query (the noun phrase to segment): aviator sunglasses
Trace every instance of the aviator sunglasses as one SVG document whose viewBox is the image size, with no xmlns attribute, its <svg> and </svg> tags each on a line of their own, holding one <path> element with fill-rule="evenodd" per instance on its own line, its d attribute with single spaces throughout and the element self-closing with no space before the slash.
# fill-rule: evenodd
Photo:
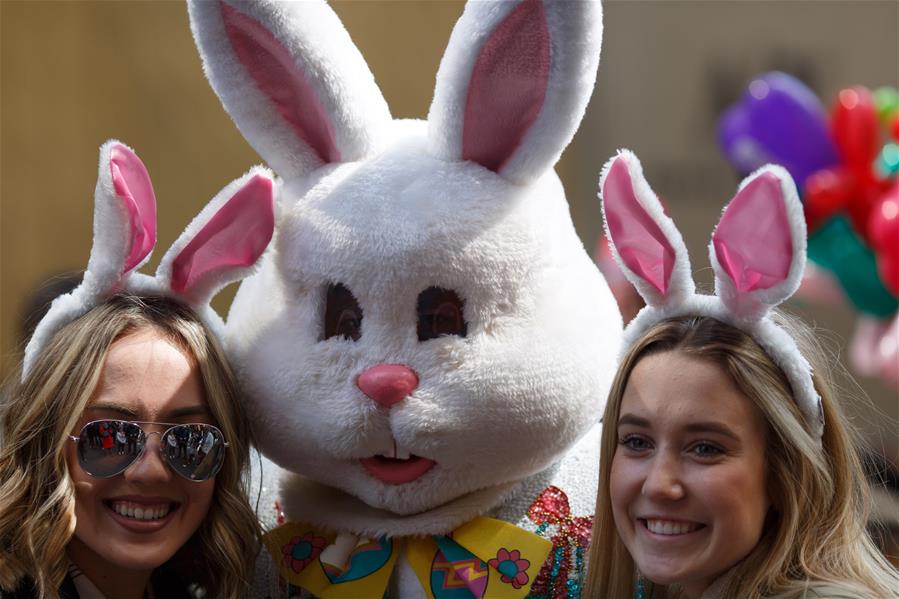
<svg viewBox="0 0 899 599">
<path fill-rule="evenodd" d="M 150 435 L 160 434 L 159 451 L 162 459 L 174 472 L 186 479 L 197 482 L 205 481 L 216 475 L 224 463 L 225 448 L 229 446 L 222 433 L 217 427 L 207 424 L 178 424 L 147 422 L 138 422 L 107 419 L 89 422 L 82 429 L 79 435 L 68 437 L 76 443 L 79 464 L 84 471 L 93 477 L 108 478 L 120 474 L 141 457 Z M 161 433 L 154 431 L 147 434 L 142 427 L 146 425 L 169 427 Z"/>
</svg>

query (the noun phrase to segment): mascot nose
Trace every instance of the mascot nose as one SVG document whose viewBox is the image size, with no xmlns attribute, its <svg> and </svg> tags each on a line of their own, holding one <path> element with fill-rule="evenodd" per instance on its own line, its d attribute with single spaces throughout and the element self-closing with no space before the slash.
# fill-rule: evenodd
<svg viewBox="0 0 899 599">
<path fill-rule="evenodd" d="M 369 398 L 381 405 L 388 408 L 401 401 L 417 388 L 419 381 L 417 374 L 412 370 L 404 365 L 392 364 L 379 364 L 363 371 L 357 378 L 356 384 Z"/>
</svg>

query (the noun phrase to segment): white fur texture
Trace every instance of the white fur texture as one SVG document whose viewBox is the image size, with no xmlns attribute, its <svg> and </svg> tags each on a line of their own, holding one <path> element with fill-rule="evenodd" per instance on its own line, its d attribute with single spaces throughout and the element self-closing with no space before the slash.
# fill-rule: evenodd
<svg viewBox="0 0 899 599">
<path fill-rule="evenodd" d="M 621 322 L 612 297 L 574 233 L 558 178 L 550 172 L 532 186 L 521 188 L 474 164 L 438 161 L 423 151 L 423 123 L 399 123 L 393 148 L 370 162 L 330 168 L 282 219 L 275 253 L 259 275 L 243 283 L 228 318 L 227 346 L 244 386 L 262 451 L 285 468 L 356 496 L 371 506 L 402 515 L 424 512 L 475 491 L 525 478 L 550 466 L 589 427 L 599 412 L 613 369 Z M 455 290 L 464 301 L 469 336 L 417 341 L 416 298 L 431 285 Z M 414 394 L 387 412 L 357 389 L 354 378 L 364 369 L 380 363 L 405 364 L 418 373 L 420 383 Z M 367 475 L 357 460 L 390 451 L 394 439 L 414 454 L 437 460 L 439 466 L 412 483 L 390 486 Z M 364 313 L 360 341 L 321 338 L 326 285 L 340 282 L 352 291 Z M 346 515 L 329 523 L 346 526 Z M 487 510 L 498 496 L 480 506 Z"/>
<path fill-rule="evenodd" d="M 489 493 L 498 493 L 501 499 L 496 508 L 484 513 L 480 507 L 480 498 L 470 501 L 465 497 L 430 511 L 405 517 L 384 511 L 374 515 L 371 507 L 338 490 L 289 474 L 284 479 L 284 494 L 280 496 L 287 513 L 305 514 L 309 523 L 320 524 L 334 520 L 333 512 L 338 512 L 348 523 L 348 528 L 361 537 L 374 538 L 388 531 L 408 531 L 410 535 L 440 534 L 479 515 L 484 515 L 513 523 L 526 530 L 536 532 L 539 525 L 528 517 L 528 511 L 536 498 L 551 485 L 567 492 L 571 517 L 589 517 L 595 510 L 595 490 L 598 484 L 599 470 L 600 425 L 596 423 L 567 453 L 565 458 L 544 471 L 513 484 L 484 490 Z M 261 552 L 250 597 L 279 597 L 281 583 L 276 575 L 277 569 L 268 552 Z M 425 597 L 417 576 L 401 555 L 388 589 L 389 596 L 416 599 Z M 265 461 L 265 476 L 260 483 L 271 485 L 273 473 L 279 469 L 275 465 Z M 262 491 L 269 496 L 262 506 L 268 508 L 274 496 L 263 486 Z M 271 527 L 275 520 L 269 519 L 263 522 Z"/>
<path fill-rule="evenodd" d="M 48 311 L 36 327 L 25 349 L 22 374 L 24 381 L 36 358 L 56 332 L 69 322 L 78 318 L 99 302 L 99 298 L 121 286 L 130 273 L 122 273 L 130 248 L 131 233 L 128 212 L 117 196 L 114 188 L 110 166 L 111 154 L 116 146 L 123 146 L 133 153 L 131 148 L 116 139 L 110 139 L 101 146 L 99 156 L 98 176 L 94 197 L 93 242 L 88 264 L 80 285 L 70 292 L 54 299 Z M 148 260 L 152 253 L 152 249 L 147 255 L 132 271 L 137 269 Z"/>
<path fill-rule="evenodd" d="M 680 303 L 695 293 L 695 287 L 688 253 L 682 237 L 672 219 L 666 215 L 660 201 L 645 179 L 640 161 L 634 153 L 626 149 L 621 149 L 615 158 L 608 161 L 602 169 L 599 183 L 600 195 L 604 193 L 608 174 L 613 164 L 618 160 L 622 160 L 628 171 L 635 196 L 639 204 L 659 227 L 675 253 L 674 263 L 666 292 L 664 296 L 650 283 L 632 271 L 623 261 L 615 244 L 609 227 L 605 203 L 601 202 L 605 234 L 610 246 L 612 255 L 618 266 L 648 304 L 657 306 Z"/>
<path fill-rule="evenodd" d="M 551 168 L 579 124 L 595 78 L 601 28 L 599 3 L 546 2 L 553 52 L 546 103 L 519 150 L 500 175 L 434 147 L 454 144 L 462 124 L 456 111 L 469 77 L 475 49 L 513 4 L 473 2 L 455 28 L 438 81 L 431 122 L 395 121 L 378 139 L 382 148 L 362 160 L 352 157 L 308 171 L 274 122 L 259 126 L 266 109 L 255 101 L 247 76 L 229 55 L 220 26 L 205 3 L 192 3 L 193 28 L 215 90 L 243 132 L 283 178 L 282 208 L 275 247 L 258 274 L 242 283 L 228 316 L 226 346 L 241 380 L 261 451 L 283 468 L 300 476 L 286 482 L 287 517 L 318 522 L 332 529 L 407 534 L 417 530 L 438 532 L 457 522 L 505 504 L 512 489 L 558 463 L 595 422 L 610 383 L 621 332 L 621 319 L 612 296 L 575 233 L 560 182 Z M 323 41 L 312 20 L 301 25 L 276 2 L 235 5 L 260 20 L 294 55 L 299 70 L 339 61 L 339 50 Z M 430 286 L 454 290 L 463 301 L 468 334 L 418 341 L 416 307 L 418 295 Z M 417 373 L 419 386 L 390 410 L 378 405 L 355 386 L 358 374 L 377 364 L 403 364 Z M 395 442 L 413 454 L 435 460 L 438 464 L 418 479 L 398 486 L 369 476 L 358 460 L 391 451 Z M 363 311 L 360 339 L 322 338 L 327 286 L 339 283 L 350 289 Z M 330 113 L 361 115 L 378 125 L 384 112 L 364 94 L 346 92 L 343 69 L 320 68 Z M 570 489 L 594 497 L 594 487 Z"/>
<path fill-rule="evenodd" d="M 678 258 L 673 279 L 679 279 L 685 276 L 690 279 L 691 294 L 662 297 L 653 286 L 624 265 L 606 222 L 606 231 L 613 254 L 626 277 L 633 283 L 647 304 L 625 328 L 623 342 L 619 358 L 623 357 L 650 327 L 663 320 L 690 315 L 708 316 L 745 331 L 764 349 L 785 374 L 792 388 L 796 401 L 812 435 L 820 440 L 824 425 L 821 401 L 813 383 L 811 367 L 799 350 L 794 339 L 767 316 L 768 311 L 792 295 L 800 283 L 805 264 L 806 232 L 803 212 L 794 183 L 788 173 L 780 167 L 768 164 L 743 180 L 739 190 L 762 174 L 770 173 L 779 179 L 791 236 L 792 259 L 786 280 L 767 289 L 743 293 L 736 290 L 734 284 L 717 259 L 713 243 L 709 244 L 710 258 L 716 276 L 716 296 L 702 295 L 693 292 L 692 274 L 680 267 L 689 263 Z M 622 151 L 605 165 L 600 181 L 600 188 L 605 212 L 604 181 L 615 160 L 625 160 L 638 201 L 663 231 L 674 247 L 685 250 L 682 239 L 673 222 L 665 215 L 657 198 L 645 180 L 638 160 L 632 152 Z M 753 305 L 761 307 L 757 309 L 746 309 Z"/>
<path fill-rule="evenodd" d="M 333 126 L 336 144 L 343 161 L 357 161 L 372 153 L 383 143 L 384 132 L 390 121 L 389 110 L 366 63 L 334 12 L 322 0 L 307 0 L 299 2 L 228 0 L 228 4 L 240 12 L 253 18 L 270 30 L 296 61 L 295 68 L 314 89 Z M 204 70 L 213 88 L 243 134 L 260 155 L 282 176 L 289 179 L 303 176 L 323 165 L 315 152 L 302 140 L 296 137 L 267 96 L 260 91 L 237 57 L 226 35 L 219 0 L 188 2 L 192 32 L 203 60 Z"/>
<path fill-rule="evenodd" d="M 273 180 L 273 174 L 267 169 L 260 166 L 254 166 L 247 173 L 230 183 L 217 194 L 213 198 L 190 223 L 162 258 L 157 270 L 157 275 L 166 285 L 170 285 L 172 263 L 191 241 L 227 202 L 250 181 L 257 175 L 269 180 Z M 191 302 L 196 305 L 206 305 L 218 291 L 230 283 L 240 280 L 254 273 L 256 269 L 254 264 L 244 268 L 231 268 L 212 280 L 204 281 L 201 289 L 193 290 L 190 295 Z"/>
<path fill-rule="evenodd" d="M 602 37 L 602 7 L 599 1 L 572 2 L 551 0 L 543 3 L 550 39 L 550 72 L 545 98 L 537 119 L 524 137 L 520 146 L 501 170 L 501 175 L 522 185 L 533 181 L 558 161 L 562 151 L 571 140 L 582 118 L 595 84 Z M 492 2 L 467 2 L 464 12 L 453 31 L 438 71 L 434 97 L 428 116 L 430 150 L 437 156 L 447 160 L 459 160 L 462 154 L 462 130 L 472 69 L 484 44 L 499 23 L 520 5 L 520 1 Z"/>
<path fill-rule="evenodd" d="M 709 243 L 710 260 L 715 274 L 715 293 L 728 305 L 734 316 L 749 322 L 758 320 L 772 307 L 781 303 L 794 294 L 800 285 L 806 262 L 806 247 L 807 233 L 803 207 L 799 199 L 797 190 L 792 178 L 785 169 L 777 165 L 769 164 L 758 169 L 743 180 L 738 189 L 738 193 L 758 177 L 769 173 L 778 178 L 791 234 L 792 259 L 787 278 L 782 282 L 769 288 L 756 290 L 748 293 L 741 293 L 736 290 L 734 283 L 717 258 L 714 242 Z M 721 214 L 727 211 L 726 205 Z"/>
<path fill-rule="evenodd" d="M 29 340 L 24 357 L 22 379 L 26 378 L 34 361 L 56 332 L 70 322 L 82 316 L 116 292 L 126 292 L 141 295 L 159 295 L 176 297 L 190 306 L 217 337 L 222 338 L 224 326 L 222 319 L 208 303 L 222 287 L 255 272 L 256 263 L 250 266 L 223 270 L 215 280 L 208 281 L 202 293 L 196 296 L 186 297 L 170 289 L 171 276 L 170 267 L 173 259 L 230 198 L 251 178 L 258 175 L 271 180 L 270 171 L 261 167 L 254 167 L 250 172 L 227 186 L 202 210 L 163 258 L 154 277 L 136 272 L 148 259 L 153 250 L 138 264 L 127 272 L 122 272 L 129 253 L 131 233 L 128 213 L 117 196 L 111 178 L 110 161 L 112 149 L 117 146 L 129 147 L 116 140 L 109 140 L 100 149 L 99 172 L 95 195 L 93 241 L 89 262 L 80 285 L 70 293 L 57 297 Z"/>
</svg>

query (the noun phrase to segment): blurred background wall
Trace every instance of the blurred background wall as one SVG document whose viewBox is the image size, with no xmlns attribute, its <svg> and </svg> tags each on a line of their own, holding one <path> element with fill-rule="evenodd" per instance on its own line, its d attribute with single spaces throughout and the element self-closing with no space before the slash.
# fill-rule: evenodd
<svg viewBox="0 0 899 599">
<path fill-rule="evenodd" d="M 3 375 L 12 372 L 21 350 L 19 331 L 24 296 L 49 278 L 86 266 L 91 240 L 92 195 L 97 173 L 97 148 L 112 136 L 134 147 L 151 172 L 159 206 L 159 242 L 149 272 L 185 225 L 222 186 L 260 161 L 230 121 L 204 79 L 189 29 L 186 10 L 181 2 L 56 2 L 1 0 L 0 9 L 0 327 Z M 705 246 L 722 204 L 732 196 L 737 180 L 713 142 L 716 119 L 757 73 L 776 68 L 797 75 L 828 104 L 839 89 L 855 84 L 899 86 L 899 1 L 613 1 L 605 2 L 605 38 L 597 88 L 580 130 L 559 165 L 576 225 L 588 251 L 593 251 L 601 225 L 595 187 L 600 166 L 619 147 L 635 149 L 655 190 L 665 197 L 687 240 L 700 284 L 712 285 Z M 370 65 L 395 117 L 425 117 L 430 102 L 436 70 L 452 26 L 464 6 L 461 1 L 374 1 L 334 2 L 334 7 Z M 895 461 L 899 450 L 899 400 L 895 389 L 873 380 L 858 380 L 878 409 L 857 405 L 852 411 L 874 445 Z M 848 307 L 811 305 L 793 301 L 789 308 L 821 327 L 843 352 L 855 317 Z M 214 304 L 224 314 L 232 294 L 226 292 Z"/>
</svg>

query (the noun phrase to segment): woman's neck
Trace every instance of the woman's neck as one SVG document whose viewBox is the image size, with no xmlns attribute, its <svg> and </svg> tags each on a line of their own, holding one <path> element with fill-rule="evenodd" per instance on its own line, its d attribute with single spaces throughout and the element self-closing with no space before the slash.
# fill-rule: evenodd
<svg viewBox="0 0 899 599">
<path fill-rule="evenodd" d="M 712 580 L 703 580 L 682 586 L 681 589 L 688 599 L 722 599 L 724 591 L 730 579 L 733 575 L 733 569 L 731 569 Z"/>
<path fill-rule="evenodd" d="M 73 536 L 67 547 L 67 555 L 72 562 L 90 581 L 106 599 L 145 599 L 151 596 L 149 590 L 150 580 L 153 570 L 135 570 L 112 565 L 92 551 Z"/>
</svg>

